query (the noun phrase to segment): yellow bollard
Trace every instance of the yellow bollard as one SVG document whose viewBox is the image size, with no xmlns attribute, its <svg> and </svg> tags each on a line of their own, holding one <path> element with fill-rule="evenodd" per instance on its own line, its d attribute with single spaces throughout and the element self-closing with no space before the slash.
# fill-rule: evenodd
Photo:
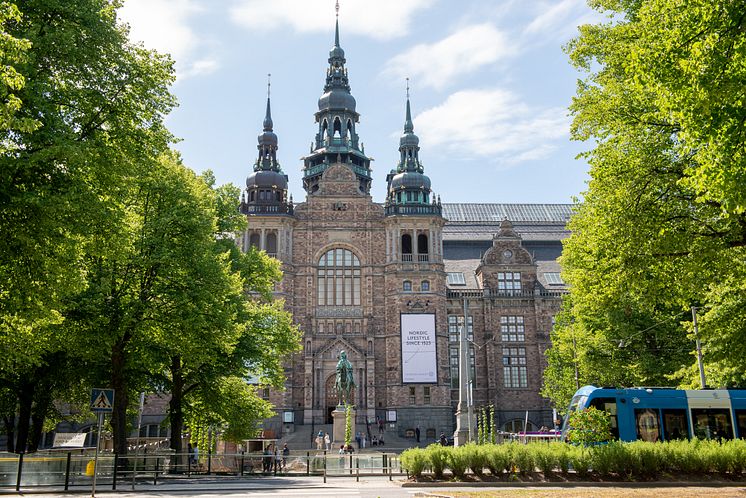
<svg viewBox="0 0 746 498">
<path fill-rule="evenodd" d="M 93 476 L 95 471 L 95 462 L 94 460 L 90 460 L 87 465 L 86 468 L 85 475 L 88 476 Z"/>
</svg>

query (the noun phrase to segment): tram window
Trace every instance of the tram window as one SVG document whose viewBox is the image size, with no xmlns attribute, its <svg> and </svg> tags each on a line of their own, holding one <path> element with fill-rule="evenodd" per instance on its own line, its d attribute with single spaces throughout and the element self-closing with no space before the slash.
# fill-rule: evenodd
<svg viewBox="0 0 746 498">
<path fill-rule="evenodd" d="M 654 409 L 635 409 L 635 415 L 637 434 L 637 439 L 649 442 L 655 442 L 660 441 L 660 427 L 658 415 L 658 411 Z"/>
<path fill-rule="evenodd" d="M 662 409 L 663 419 L 663 427 L 665 440 L 685 439 L 688 438 L 688 425 L 686 413 L 685 409 Z"/>
<path fill-rule="evenodd" d="M 588 404 L 599 410 L 604 410 L 610 415 L 611 427 L 611 431 L 612 435 L 615 439 L 619 439 L 619 431 L 617 415 L 617 407 L 616 398 L 595 398 Z"/>
<path fill-rule="evenodd" d="M 738 434 L 741 439 L 746 439 L 746 410 L 736 410 L 736 414 L 738 429 Z"/>
<path fill-rule="evenodd" d="M 694 436 L 700 439 L 733 439 L 733 427 L 730 414 L 730 410 L 726 408 L 719 409 L 691 409 L 692 417 L 694 426 L 693 428 Z"/>
</svg>

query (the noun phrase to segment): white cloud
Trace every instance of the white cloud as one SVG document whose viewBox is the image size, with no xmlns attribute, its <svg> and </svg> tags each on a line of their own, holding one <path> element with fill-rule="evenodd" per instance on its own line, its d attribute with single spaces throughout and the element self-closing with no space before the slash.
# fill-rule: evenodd
<svg viewBox="0 0 746 498">
<path fill-rule="evenodd" d="M 540 11 L 524 29 L 524 35 L 531 37 L 541 36 L 541 40 L 548 41 L 559 39 L 566 39 L 577 34 L 577 26 L 587 23 L 599 22 L 602 18 L 600 14 L 590 10 L 585 0 L 561 0 L 557 2 L 544 2 L 537 4 Z"/>
<path fill-rule="evenodd" d="M 215 58 L 203 57 L 196 61 L 198 54 L 204 47 L 204 42 L 192 28 L 191 21 L 206 9 L 196 0 L 126 0 L 118 14 L 120 19 L 130 25 L 130 39 L 134 42 L 141 42 L 148 48 L 170 54 L 176 65 L 177 79 L 213 72 L 219 66 Z"/>
<path fill-rule="evenodd" d="M 433 44 L 419 44 L 391 59 L 384 70 L 385 75 L 397 78 L 411 77 L 419 83 L 438 89 L 444 88 L 458 77 L 475 71 L 486 65 L 514 56 L 520 48 L 511 42 L 506 35 L 490 24 L 478 24 L 461 28 L 453 34 Z"/>
<path fill-rule="evenodd" d="M 569 120 L 566 109 L 559 107 L 541 109 L 533 108 L 520 100 L 518 96 L 504 89 L 462 90 L 451 95 L 440 105 L 419 114 L 415 119 L 415 128 L 425 148 L 443 148 L 448 152 L 471 158 L 492 158 L 496 163 L 511 164 L 548 157 L 556 146 L 554 142 L 567 136 L 569 131 Z"/>
<path fill-rule="evenodd" d="M 231 18 L 237 24 L 250 29 L 266 31 L 276 30 L 288 26 L 299 32 L 328 32 L 333 21 L 334 12 L 331 0 L 236 0 L 230 11 Z M 404 2 L 397 0 L 345 0 L 340 7 L 340 30 L 343 37 L 345 33 L 355 33 L 378 39 L 389 39 L 406 34 L 411 18 L 418 11 L 428 7 L 436 0 L 408 0 Z"/>
</svg>

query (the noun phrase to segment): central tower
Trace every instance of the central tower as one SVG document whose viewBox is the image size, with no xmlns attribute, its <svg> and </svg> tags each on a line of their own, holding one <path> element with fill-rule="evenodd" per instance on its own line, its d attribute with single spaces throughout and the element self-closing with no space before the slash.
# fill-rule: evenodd
<svg viewBox="0 0 746 498">
<path fill-rule="evenodd" d="M 304 157 L 303 180 L 304 189 L 310 194 L 317 192 L 322 174 L 331 164 L 339 162 L 347 164 L 355 174 L 359 182 L 359 191 L 365 194 L 370 194 L 371 179 L 370 160 L 365 154 L 356 131 L 356 125 L 359 121 L 359 115 L 356 111 L 356 102 L 350 91 L 345 55 L 339 43 L 339 22 L 337 13 L 334 45 L 330 51 L 324 92 L 318 102 L 318 110 L 315 114 L 315 120 L 318 125 L 318 131 L 312 144 L 310 154 Z"/>
</svg>

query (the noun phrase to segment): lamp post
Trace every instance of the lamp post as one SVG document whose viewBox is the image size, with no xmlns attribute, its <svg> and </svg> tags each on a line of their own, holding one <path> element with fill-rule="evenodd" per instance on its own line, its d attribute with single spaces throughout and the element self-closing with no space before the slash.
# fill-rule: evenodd
<svg viewBox="0 0 746 498">
<path fill-rule="evenodd" d="M 468 301 L 466 296 L 463 297 L 463 323 L 460 329 L 459 352 L 459 399 L 456 414 L 456 429 L 453 436 L 454 446 L 458 446 L 466 444 L 470 438 L 470 434 L 471 420 L 472 416 L 470 403 L 468 401 L 469 373 L 467 335 L 467 316 Z"/>
</svg>

